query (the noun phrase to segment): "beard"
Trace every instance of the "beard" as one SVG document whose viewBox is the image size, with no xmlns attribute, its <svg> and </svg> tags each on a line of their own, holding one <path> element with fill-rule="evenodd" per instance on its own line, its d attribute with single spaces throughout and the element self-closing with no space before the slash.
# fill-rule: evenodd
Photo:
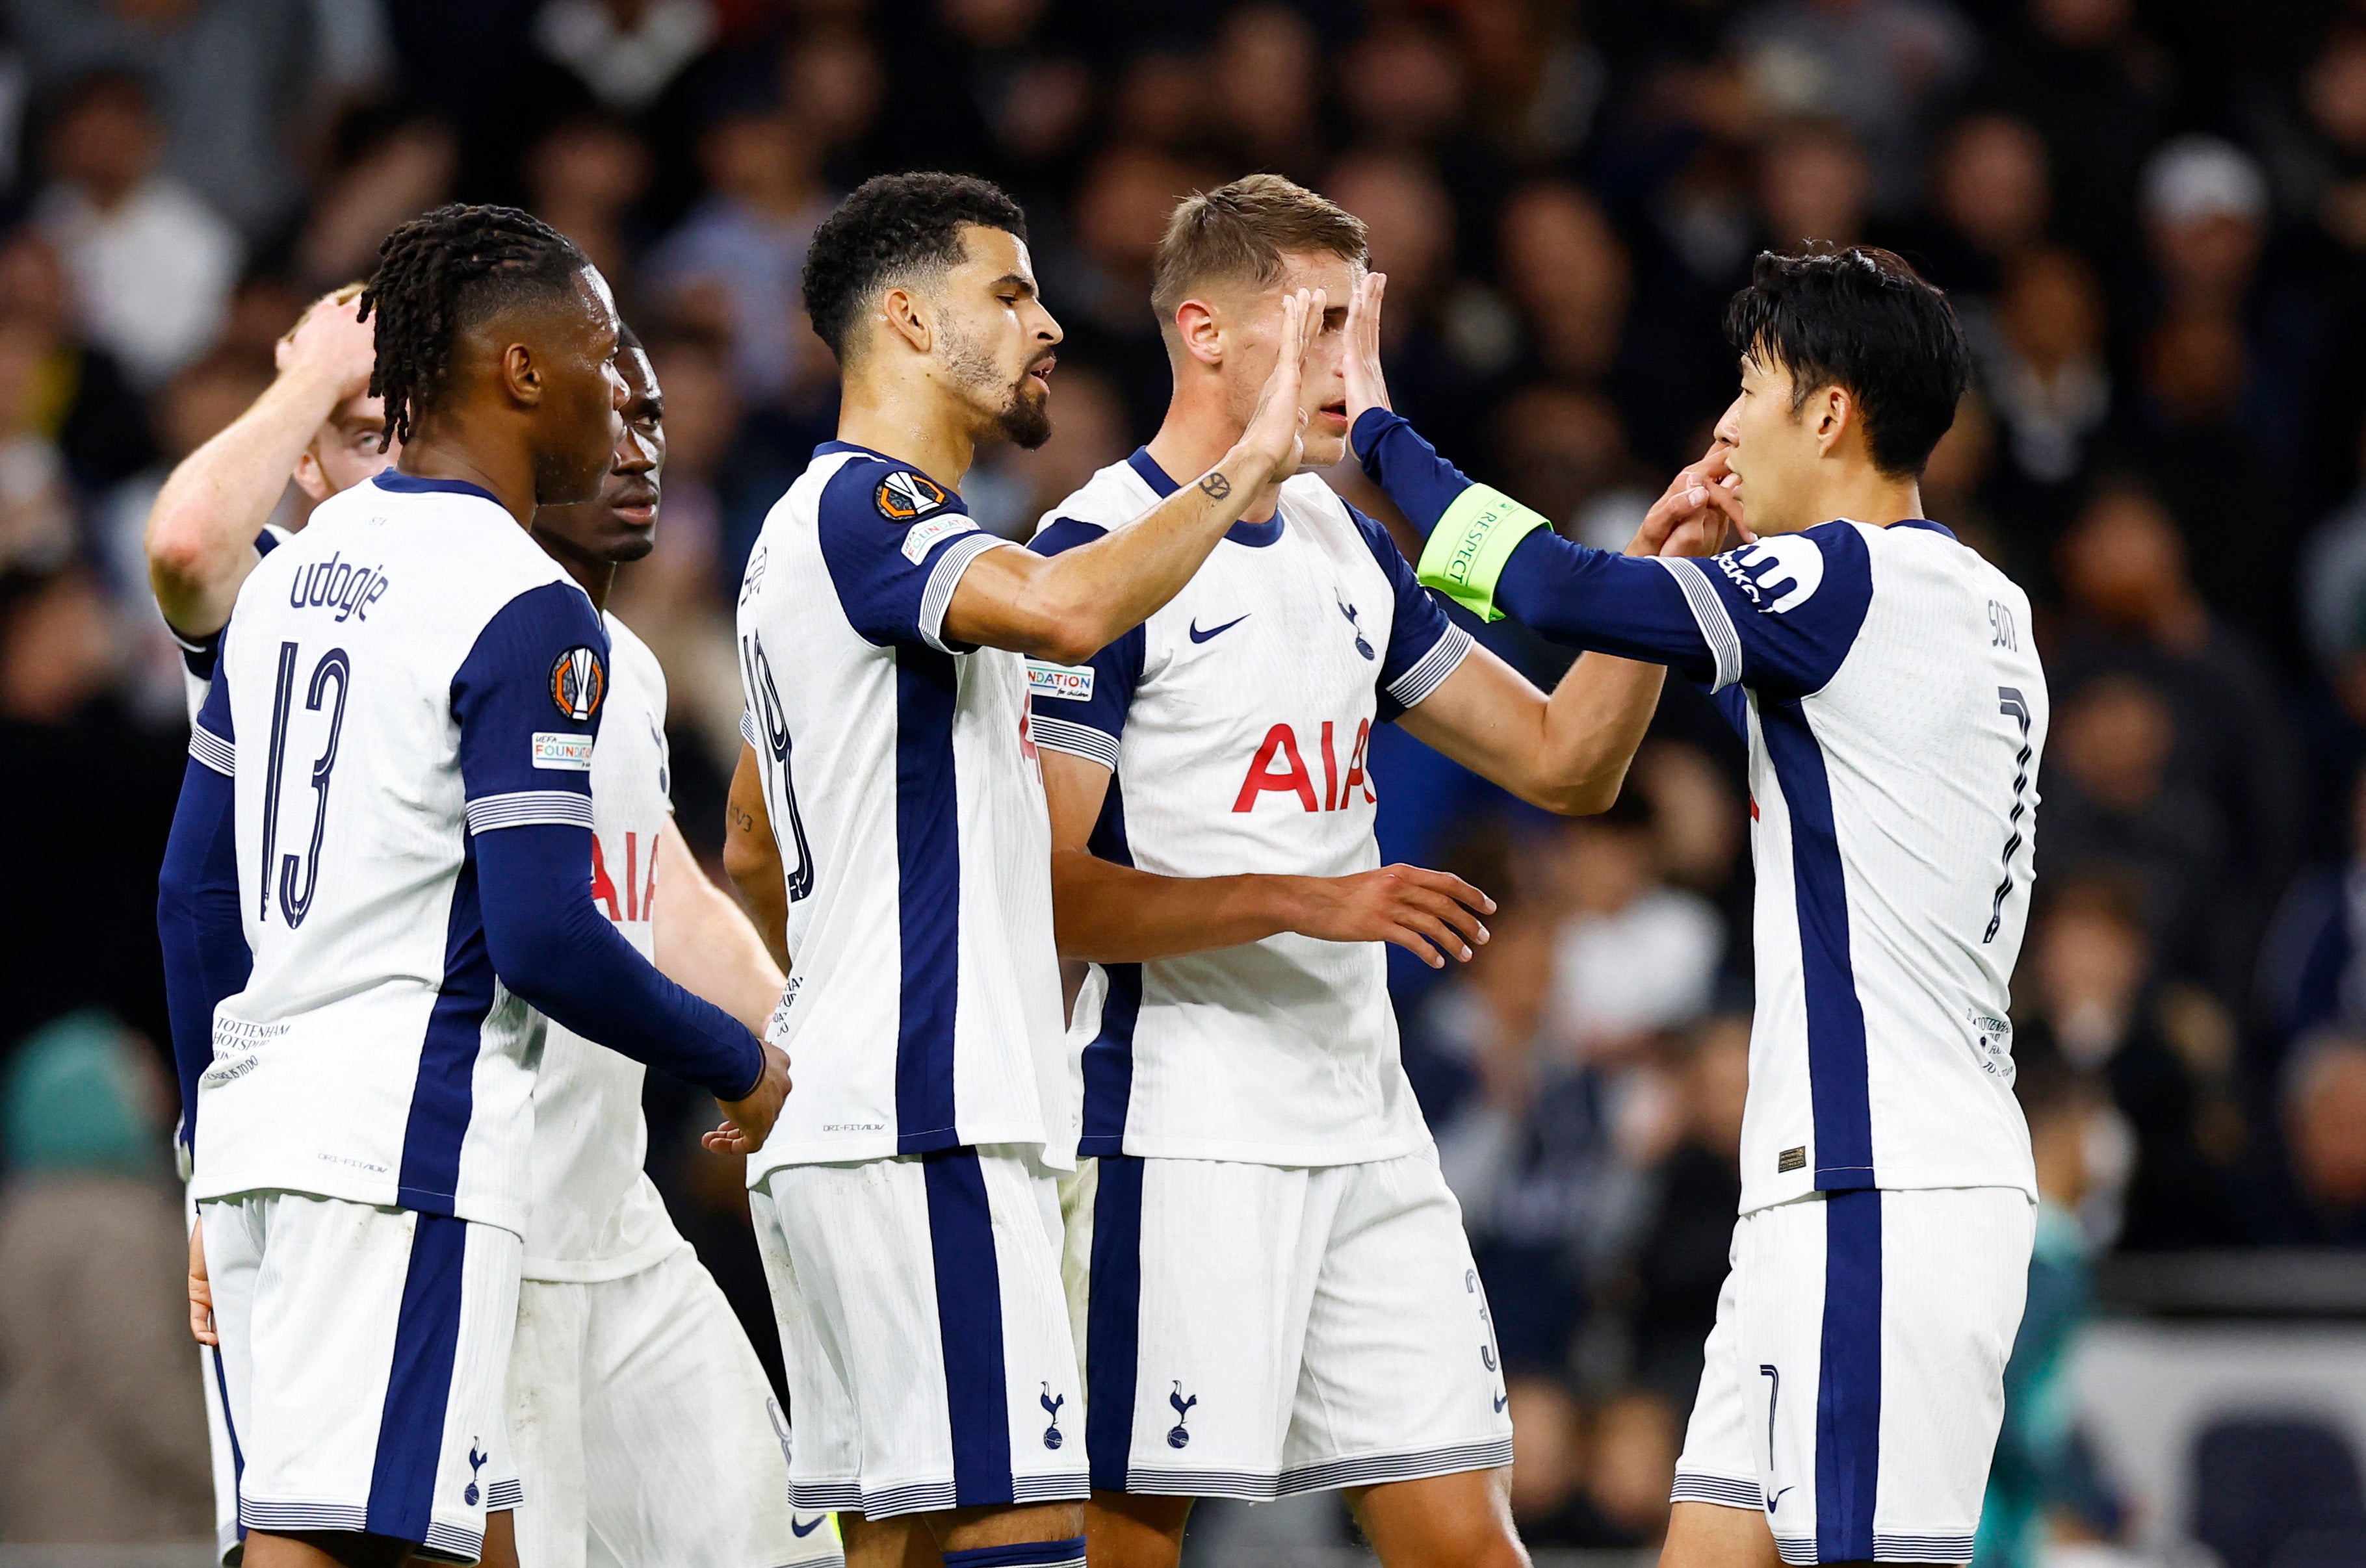
<svg viewBox="0 0 2366 1568">
<path fill-rule="evenodd" d="M 1026 451 L 1041 448 L 1053 433 L 1047 398 L 1034 394 L 1028 383 L 1033 365 L 1014 383 L 1004 381 L 990 354 L 948 322 L 945 353 L 949 376 L 986 407 L 986 426 L 1001 440 Z"/>
</svg>

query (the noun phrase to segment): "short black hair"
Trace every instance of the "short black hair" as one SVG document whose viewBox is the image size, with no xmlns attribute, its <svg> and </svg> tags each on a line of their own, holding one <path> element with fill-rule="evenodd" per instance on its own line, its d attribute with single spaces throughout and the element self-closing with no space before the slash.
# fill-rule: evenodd
<svg viewBox="0 0 2366 1568">
<path fill-rule="evenodd" d="M 1971 375 L 1970 354 L 1961 327 L 1944 295 L 1894 252 L 1872 247 L 1819 248 L 1798 254 L 1760 253 L 1750 283 L 1733 297 L 1725 318 L 1726 338 L 1738 353 L 1788 370 L 1798 401 L 1822 386 L 1838 386 L 1851 393 L 1861 409 L 1872 461 L 1887 476 L 1919 476 L 1935 445 L 1950 427 Z"/>
<path fill-rule="evenodd" d="M 368 391 L 386 400 L 381 451 L 394 439 L 411 440 L 417 414 L 434 405 L 449 374 L 452 344 L 457 332 L 525 298 L 556 298 L 572 291 L 588 261 L 576 244 L 531 214 L 507 207 L 451 204 L 411 219 L 396 228 L 379 246 L 378 262 L 360 297 L 359 319 L 377 317 L 375 363 Z"/>
<path fill-rule="evenodd" d="M 842 365 L 846 360 L 849 336 L 861 306 L 890 280 L 914 270 L 956 266 L 967 258 L 960 230 L 969 225 L 1002 230 L 1026 241 L 1026 218 L 1017 203 L 994 184 L 973 176 L 933 172 L 914 172 L 875 176 L 863 183 L 818 227 L 808 247 L 802 280 L 805 305 L 813 327 Z"/>
</svg>

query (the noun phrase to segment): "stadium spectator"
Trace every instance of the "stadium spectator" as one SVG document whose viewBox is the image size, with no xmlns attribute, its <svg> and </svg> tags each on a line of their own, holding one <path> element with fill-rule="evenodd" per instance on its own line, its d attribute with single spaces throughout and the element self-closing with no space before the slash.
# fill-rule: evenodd
<svg viewBox="0 0 2366 1568">
<path fill-rule="evenodd" d="M 2291 1204 L 2283 1238 L 2353 1246 L 2366 1244 L 2366 1140 L 2360 1139 L 2357 1129 L 2366 1123 L 2366 1037 L 2329 1032 L 2314 1037 L 2298 1047 L 2283 1080 L 2282 1108 L 2294 1202 Z"/>
<path fill-rule="evenodd" d="M 524 162 L 531 208 L 578 244 L 622 296 L 631 299 L 638 245 L 631 226 L 631 211 L 648 189 L 653 171 L 649 149 L 623 124 L 601 118 L 580 117 L 557 124 L 529 147 Z"/>
<path fill-rule="evenodd" d="M 84 330 L 92 341 L 113 353 L 141 389 L 152 389 L 209 347 L 222 325 L 242 249 L 236 230 L 189 185 L 160 170 L 163 134 L 145 88 L 137 78 L 122 72 L 97 72 L 72 86 L 47 133 L 48 161 L 56 178 L 35 205 L 35 218 L 64 260 L 73 280 Z"/>
<path fill-rule="evenodd" d="M 175 1542 L 205 1537 L 211 1523 L 211 1492 L 198 1366 L 186 1338 L 182 1281 L 188 1249 L 163 1150 L 162 1105 L 171 1096 L 150 1049 L 103 1012 L 86 1011 L 56 1020 L 24 1041 L 0 1082 L 0 1145 L 11 1173 L 0 1193 L 0 1540 L 17 1542 Z"/>
<path fill-rule="evenodd" d="M 1766 140 L 1761 151 L 1758 198 L 1766 245 L 1787 252 L 1810 244 L 1850 245 L 1863 240 L 1874 189 L 1870 164 L 1855 134 L 1839 120 L 1802 118 L 1779 126 Z"/>
<path fill-rule="evenodd" d="M 1727 1276 L 1734 1215 L 1741 1197 L 1740 1158 L 1742 1112 L 1749 1079 L 1750 1021 L 1746 1014 L 1717 1016 L 1701 1025 L 1687 1043 L 1677 1070 L 1682 1121 L 1679 1137 L 1651 1171 L 1646 1215 L 1631 1246 L 1634 1290 L 1628 1308 L 1631 1378 L 1683 1406 L 1699 1384 L 1703 1344 L 1715 1323 L 1718 1296 Z"/>
<path fill-rule="evenodd" d="M 2063 526 L 2077 485 L 2088 472 L 2090 448 L 2112 412 L 2112 385 L 2105 359 L 2105 316 L 2100 284 L 2084 260 L 2069 251 L 2047 249 L 2021 254 L 2004 269 L 1992 316 L 1977 321 L 1971 332 L 1984 386 L 2003 430 L 2016 527 L 2036 541 Z"/>
<path fill-rule="evenodd" d="M 1524 1543 L 1532 1550 L 1635 1550 L 1645 1544 L 1645 1538 L 1609 1520 L 1588 1491 L 1588 1439 L 1586 1413 L 1564 1378 L 1534 1374 L 1509 1379 L 1506 1390 L 1515 1434 L 1515 1452 L 1509 1501 Z"/>
<path fill-rule="evenodd" d="M 2042 242 L 2052 212 L 2049 160 L 2042 136 L 2023 119 L 1993 111 L 1966 115 L 1951 129 L 1936 160 L 1931 188 L 1932 218 L 1918 250 L 1932 280 L 1950 289 L 1960 307 L 1997 292 L 2007 266 Z"/>
<path fill-rule="evenodd" d="M 1554 1049 L 1570 1064 L 1617 1063 L 1632 1059 L 1653 1034 L 1687 1025 L 1707 1009 L 1726 940 L 1713 909 L 1698 895 L 1665 885 L 1651 807 L 1639 790 L 1628 790 L 1608 812 L 1560 824 L 1551 863 L 1562 914 L 1556 937 L 1553 991 L 1549 1025 Z"/>
</svg>

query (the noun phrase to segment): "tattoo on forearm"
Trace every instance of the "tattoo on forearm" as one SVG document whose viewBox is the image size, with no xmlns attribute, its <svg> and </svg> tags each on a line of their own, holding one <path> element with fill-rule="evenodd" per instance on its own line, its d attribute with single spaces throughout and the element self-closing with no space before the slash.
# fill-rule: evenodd
<svg viewBox="0 0 2366 1568">
<path fill-rule="evenodd" d="M 757 825 L 752 815 L 735 804 L 727 804 L 727 812 L 732 827 L 740 833 L 754 834 Z"/>
<path fill-rule="evenodd" d="M 1228 497 L 1233 487 L 1230 481 L 1220 472 L 1211 471 L 1199 483 L 1198 487 L 1212 498 L 1220 500 Z"/>
</svg>

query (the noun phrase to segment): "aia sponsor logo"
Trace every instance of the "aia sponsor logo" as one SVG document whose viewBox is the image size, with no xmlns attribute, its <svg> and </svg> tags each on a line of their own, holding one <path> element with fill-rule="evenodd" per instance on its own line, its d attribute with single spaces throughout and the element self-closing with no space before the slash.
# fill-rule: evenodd
<svg viewBox="0 0 2366 1568">
<path fill-rule="evenodd" d="M 653 834 L 644 846 L 636 831 L 623 834 L 624 870 L 621 898 L 599 834 L 592 841 L 592 894 L 612 922 L 622 924 L 651 920 L 657 876 L 657 837 Z"/>
<path fill-rule="evenodd" d="M 1342 811 L 1358 799 L 1374 804 L 1378 799 L 1365 763 L 1372 722 L 1369 718 L 1358 720 L 1353 739 L 1342 759 L 1340 741 L 1343 725 L 1326 719 L 1310 737 L 1318 743 L 1313 753 L 1323 776 L 1320 795 L 1297 731 L 1288 722 L 1273 724 L 1261 742 L 1248 767 L 1232 810 L 1236 812 L 1253 812 L 1268 793 L 1294 798 L 1303 812 Z"/>
</svg>

